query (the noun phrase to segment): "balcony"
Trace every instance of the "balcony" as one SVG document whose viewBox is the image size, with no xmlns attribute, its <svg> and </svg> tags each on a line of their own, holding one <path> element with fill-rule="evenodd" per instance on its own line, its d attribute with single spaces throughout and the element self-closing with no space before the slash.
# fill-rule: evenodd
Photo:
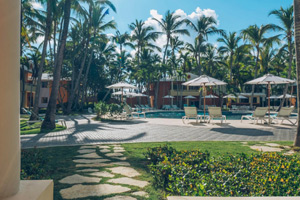
<svg viewBox="0 0 300 200">
<path fill-rule="evenodd" d="M 199 96 L 200 93 L 199 90 L 182 90 L 182 93 L 180 89 L 179 91 L 178 89 L 178 96 L 181 96 L 181 93 L 183 97 L 184 96 L 189 96 L 187 95 L 195 96 Z M 177 96 L 177 90 L 170 90 L 170 95 L 173 96 Z"/>
</svg>

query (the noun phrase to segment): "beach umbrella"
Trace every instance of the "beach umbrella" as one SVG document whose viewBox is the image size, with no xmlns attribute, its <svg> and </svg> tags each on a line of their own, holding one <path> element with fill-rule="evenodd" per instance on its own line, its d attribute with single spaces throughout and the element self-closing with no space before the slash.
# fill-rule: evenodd
<svg viewBox="0 0 300 200">
<path fill-rule="evenodd" d="M 289 95 L 291 94 L 286 94 L 286 97 L 284 98 L 295 98 L 297 96 Z M 283 96 L 285 95 L 281 95 L 276 98 L 280 99 L 283 99 Z"/>
<path fill-rule="evenodd" d="M 224 85 L 228 84 L 220 80 L 210 77 L 206 75 L 201 75 L 200 77 L 193 79 L 182 84 L 182 85 L 189 86 L 202 86 L 203 88 L 204 95 L 206 95 L 206 86 L 215 86 L 220 85 Z M 204 118 L 205 116 L 205 98 L 203 98 L 204 100 Z"/>
<path fill-rule="evenodd" d="M 112 93 L 113 96 L 117 96 L 122 95 L 122 91 L 120 91 Z M 125 92 L 124 93 L 125 95 Z"/>
<path fill-rule="evenodd" d="M 176 97 L 169 95 L 167 95 L 162 98 L 167 99 L 171 99 L 171 103 L 173 106 L 173 99 Z"/>
<path fill-rule="evenodd" d="M 196 97 L 189 95 L 183 98 L 187 100 L 187 105 L 189 105 L 189 99 L 196 99 Z"/>
<path fill-rule="evenodd" d="M 271 84 L 285 84 L 294 83 L 295 81 L 293 80 L 284 78 L 270 74 L 267 74 L 259 78 L 257 78 L 251 81 L 246 82 L 245 84 L 249 84 L 256 85 L 258 84 L 263 85 L 267 85 L 268 91 L 268 97 L 270 97 Z M 268 106 L 269 120 L 269 124 L 271 123 L 270 110 L 270 98 L 268 98 Z"/>
<path fill-rule="evenodd" d="M 214 95 L 207 95 L 201 98 L 211 99 L 218 98 L 220 98 Z"/>
<path fill-rule="evenodd" d="M 123 89 L 137 89 L 137 87 L 133 85 L 127 83 L 123 81 L 119 82 L 115 84 L 111 85 L 106 88 L 111 89 L 121 89 L 121 100 L 123 104 Z"/>
<path fill-rule="evenodd" d="M 238 99 L 246 99 L 248 98 L 242 95 L 238 95 Z"/>
<path fill-rule="evenodd" d="M 280 96 L 273 95 L 269 97 L 266 98 L 269 99 L 278 99 L 279 97 Z M 282 94 L 282 96 L 283 96 L 283 95 Z"/>
<path fill-rule="evenodd" d="M 235 95 L 231 94 L 225 96 L 222 98 L 228 98 L 235 99 L 237 97 Z"/>
</svg>

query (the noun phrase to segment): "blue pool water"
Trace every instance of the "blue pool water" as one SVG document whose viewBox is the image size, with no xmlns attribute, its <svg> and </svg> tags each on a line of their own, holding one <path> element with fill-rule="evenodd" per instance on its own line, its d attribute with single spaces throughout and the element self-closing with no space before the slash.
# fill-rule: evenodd
<svg viewBox="0 0 300 200">
<path fill-rule="evenodd" d="M 180 118 L 180 119 L 185 115 L 184 111 L 156 111 L 152 112 L 147 112 L 146 115 L 147 118 L 178 118 L 176 119 Z M 242 115 L 246 115 L 251 113 L 234 113 L 227 111 L 228 112 L 223 111 L 222 114 L 225 115 L 226 115 L 227 120 L 240 120 Z M 198 111 L 199 116 L 200 115 L 203 115 L 203 111 Z M 208 113 L 205 114 L 208 115 Z"/>
</svg>

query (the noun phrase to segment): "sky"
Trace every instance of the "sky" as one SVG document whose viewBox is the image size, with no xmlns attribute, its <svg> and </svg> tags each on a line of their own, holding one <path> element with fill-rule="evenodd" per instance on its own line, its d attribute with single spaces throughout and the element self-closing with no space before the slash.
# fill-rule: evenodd
<svg viewBox="0 0 300 200">
<path fill-rule="evenodd" d="M 270 11 L 281 7 L 286 8 L 292 5 L 293 1 L 291 0 L 111 0 L 117 9 L 117 13 L 114 13 L 111 9 L 108 17 L 107 15 L 107 20 L 113 19 L 116 21 L 118 30 L 122 33 L 126 32 L 130 33 L 128 25 L 137 19 L 146 21 L 146 25 L 154 26 L 156 31 L 161 31 L 158 23 L 151 19 L 154 17 L 158 19 L 163 17 L 167 10 L 173 11 L 177 14 L 181 16 L 181 18 L 187 18 L 193 21 L 195 21 L 202 15 L 215 17 L 218 22 L 218 28 L 222 29 L 228 32 L 239 31 L 246 28 L 250 25 L 258 24 L 259 25 L 271 23 L 278 24 L 278 19 L 274 16 L 268 16 Z M 179 38 L 182 40 L 192 43 L 197 33 L 191 31 L 191 37 L 185 36 Z M 162 36 L 154 43 L 162 48 L 166 43 L 166 36 Z M 218 36 L 212 36 L 208 41 L 218 46 L 216 40 Z M 116 30 L 106 32 L 110 34 L 114 34 Z M 38 8 L 40 5 L 34 2 L 34 6 Z M 131 54 L 136 53 L 132 49 Z"/>
</svg>

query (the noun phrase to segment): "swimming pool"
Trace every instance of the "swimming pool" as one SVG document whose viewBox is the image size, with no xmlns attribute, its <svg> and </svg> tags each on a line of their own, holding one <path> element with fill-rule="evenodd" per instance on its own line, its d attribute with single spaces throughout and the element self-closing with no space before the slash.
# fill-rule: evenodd
<svg viewBox="0 0 300 200">
<path fill-rule="evenodd" d="M 146 112 L 146 118 L 169 118 L 180 119 L 185 115 L 184 111 L 154 111 L 152 112 Z M 226 116 L 227 120 L 240 120 L 242 115 L 246 115 L 251 113 L 250 112 L 240 113 L 235 113 L 228 111 L 223 111 L 222 114 Z M 203 111 L 198 111 L 199 116 L 200 115 L 203 115 Z M 207 111 L 206 114 L 207 115 L 208 115 Z"/>
</svg>

